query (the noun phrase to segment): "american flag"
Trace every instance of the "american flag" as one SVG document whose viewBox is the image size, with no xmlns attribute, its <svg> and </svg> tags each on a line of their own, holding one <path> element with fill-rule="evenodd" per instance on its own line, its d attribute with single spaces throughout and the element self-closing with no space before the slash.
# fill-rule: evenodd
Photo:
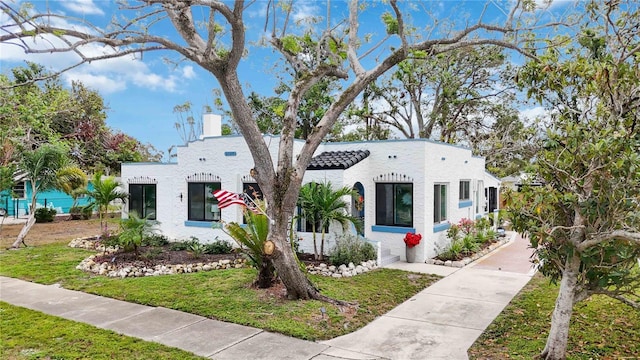
<svg viewBox="0 0 640 360">
<path fill-rule="evenodd" d="M 248 198 L 245 194 L 239 194 L 224 190 L 220 189 L 213 192 L 214 197 L 218 200 L 218 208 L 223 209 L 229 206 L 234 204 L 244 206 L 250 210 L 255 213 L 260 213 L 260 211 Z"/>
</svg>

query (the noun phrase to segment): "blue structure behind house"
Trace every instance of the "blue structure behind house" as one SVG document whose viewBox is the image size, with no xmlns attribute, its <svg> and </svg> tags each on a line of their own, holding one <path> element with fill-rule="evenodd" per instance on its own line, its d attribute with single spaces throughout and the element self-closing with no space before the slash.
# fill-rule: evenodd
<svg viewBox="0 0 640 360">
<path fill-rule="evenodd" d="M 13 189 L 13 193 L 17 196 L 14 197 L 7 191 L 0 193 L 0 208 L 7 210 L 7 216 L 16 217 L 25 216 L 30 213 L 30 207 L 32 191 L 29 179 L 18 183 Z M 44 207 L 56 209 L 58 214 L 68 214 L 69 210 L 73 203 L 73 199 L 68 195 L 61 191 L 57 190 L 51 190 L 47 191 L 42 191 L 37 194 L 37 208 Z M 89 201 L 88 196 L 83 196 L 76 201 L 78 206 L 86 205 Z M 92 184 L 89 182 L 88 189 L 93 189 Z"/>
</svg>

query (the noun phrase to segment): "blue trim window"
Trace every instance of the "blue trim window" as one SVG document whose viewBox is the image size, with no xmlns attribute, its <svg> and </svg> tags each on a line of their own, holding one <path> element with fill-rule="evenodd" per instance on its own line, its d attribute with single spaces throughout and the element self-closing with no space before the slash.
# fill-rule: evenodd
<svg viewBox="0 0 640 360">
<path fill-rule="evenodd" d="M 462 201 L 466 201 L 471 199 L 470 196 L 470 181 L 468 180 L 461 180 L 459 184 L 459 200 Z"/>
<path fill-rule="evenodd" d="M 434 225 L 447 220 L 447 184 L 434 184 Z"/>
<path fill-rule="evenodd" d="M 148 219 L 149 220 L 156 220 L 156 184 L 129 184 L 129 212 L 131 213 L 135 212 L 139 217 Z"/>
<path fill-rule="evenodd" d="M 413 184 L 409 183 L 376 183 L 376 225 L 392 226 L 413 227 Z"/>
<path fill-rule="evenodd" d="M 193 221 L 215 221 L 220 220 L 220 210 L 218 207 L 218 201 L 213 195 L 214 191 L 221 189 L 221 182 L 207 183 L 188 182 L 188 220 Z"/>
</svg>

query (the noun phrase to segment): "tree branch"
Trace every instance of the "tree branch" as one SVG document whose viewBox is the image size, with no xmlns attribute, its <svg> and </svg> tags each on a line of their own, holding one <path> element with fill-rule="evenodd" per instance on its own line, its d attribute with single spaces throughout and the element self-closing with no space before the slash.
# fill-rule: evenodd
<svg viewBox="0 0 640 360">
<path fill-rule="evenodd" d="M 623 240 L 631 242 L 636 244 L 636 246 L 640 246 L 640 234 L 639 232 L 624 230 L 616 230 L 608 232 L 595 234 L 588 237 L 588 239 L 577 245 L 578 251 L 583 251 L 599 244 L 605 242 L 616 240 Z"/>
</svg>

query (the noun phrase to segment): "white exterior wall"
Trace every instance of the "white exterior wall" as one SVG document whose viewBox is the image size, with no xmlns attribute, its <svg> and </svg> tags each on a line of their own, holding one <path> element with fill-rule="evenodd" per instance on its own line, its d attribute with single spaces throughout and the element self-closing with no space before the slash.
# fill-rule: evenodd
<svg viewBox="0 0 640 360">
<path fill-rule="evenodd" d="M 463 218 L 476 218 L 475 193 L 477 181 L 483 181 L 486 187 L 492 179 L 485 172 L 483 158 L 473 157 L 469 149 L 422 139 L 410 139 L 369 142 L 325 143 L 320 145 L 315 155 L 325 151 L 354 150 L 370 150 L 369 156 L 347 170 L 307 170 L 304 177 L 303 183 L 329 181 L 336 187 L 351 186 L 360 181 L 365 191 L 365 238 L 380 241 L 383 248 L 405 260 L 405 245 L 403 241 L 406 232 L 417 232 L 424 238 L 418 246 L 418 262 L 434 256 L 446 245 L 446 224 L 438 225 L 434 233 L 433 214 L 433 201 L 434 183 L 447 183 L 447 223 L 457 223 Z M 122 179 L 126 186 L 128 179 L 138 176 L 147 176 L 157 180 L 157 218 L 163 233 L 173 239 L 185 239 L 194 236 L 207 243 L 217 238 L 231 240 L 221 229 L 211 229 L 210 224 L 202 222 L 199 227 L 187 221 L 187 177 L 199 173 L 209 173 L 220 178 L 222 189 L 242 193 L 242 177 L 248 177 L 254 163 L 242 136 L 226 136 L 221 137 L 207 137 L 178 148 L 177 164 L 152 164 L 128 163 L 122 165 Z M 413 228 L 375 226 L 375 182 L 395 182 L 398 177 L 413 184 Z M 459 207 L 459 180 L 470 180 L 470 190 L 471 206 Z M 222 210 L 222 219 L 226 222 L 242 222 L 241 207 L 232 206 Z M 277 157 L 279 137 L 265 135 L 265 141 L 269 147 L 272 159 Z M 341 226 L 331 226 L 325 245 L 326 252 L 335 244 L 335 232 L 341 232 Z M 304 239 L 300 244 L 302 250 L 313 252 L 311 233 L 297 233 Z M 294 141 L 294 153 L 299 153 L 305 141 Z M 481 198 L 480 213 L 484 208 L 484 190 Z"/>
</svg>

